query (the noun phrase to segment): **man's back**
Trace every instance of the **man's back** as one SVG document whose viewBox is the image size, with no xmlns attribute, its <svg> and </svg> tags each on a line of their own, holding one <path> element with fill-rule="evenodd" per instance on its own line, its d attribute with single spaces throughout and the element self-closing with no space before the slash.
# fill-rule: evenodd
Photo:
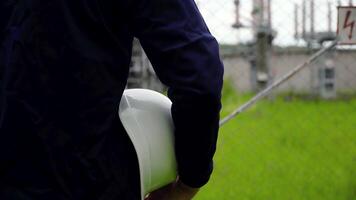
<svg viewBox="0 0 356 200">
<path fill-rule="evenodd" d="M 42 190 L 36 193 L 48 193 L 46 185 L 51 184 L 53 189 L 65 190 L 65 196 L 70 196 L 74 199 L 88 199 L 88 194 L 94 199 L 104 193 L 113 174 L 99 174 L 105 172 L 110 173 L 106 165 L 110 165 L 110 161 L 102 161 L 97 159 L 106 159 L 101 154 L 105 155 L 115 150 L 108 141 L 117 139 L 119 132 L 119 121 L 116 115 L 118 103 L 125 86 L 130 56 L 132 35 L 128 34 L 127 13 L 120 12 L 107 20 L 100 9 L 99 5 L 94 5 L 97 1 L 64 1 L 60 0 L 44 1 L 35 1 L 23 1 L 17 4 L 11 21 L 5 41 L 5 57 L 1 61 L 4 66 L 3 83 L 4 90 L 2 96 L 5 104 L 2 110 L 1 133 L 1 166 L 4 166 L 4 185 L 12 186 L 16 188 L 23 187 L 30 193 L 35 193 L 31 188 Z M 120 31 L 108 28 L 110 21 L 115 20 Z M 116 5 L 118 11 L 128 9 Z M 104 8 L 113 8 L 106 4 Z M 97 193 L 93 191 L 96 187 Z"/>
<path fill-rule="evenodd" d="M 170 92 L 173 103 L 173 115 L 176 119 L 177 132 L 182 131 L 177 143 L 192 137 L 192 148 L 178 150 L 178 161 L 188 159 L 186 155 L 192 154 L 192 161 L 198 156 L 201 160 L 193 171 L 186 170 L 194 167 L 186 161 L 181 162 L 182 174 L 192 174 L 196 170 L 203 171 L 196 184 L 185 178 L 197 186 L 205 182 L 211 172 L 210 162 L 215 149 L 222 71 L 221 64 L 218 58 L 216 42 L 211 36 L 191 0 L 180 1 L 174 0 L 138 1 L 56 0 L 43 1 L 37 0 L 21 0 L 14 3 L 14 10 L 10 22 L 6 27 L 0 63 L 1 81 L 0 156 L 0 194 L 9 199 L 23 199 L 19 196 L 27 196 L 37 199 L 43 198 L 74 199 L 98 199 L 104 196 L 108 199 L 115 199 L 119 195 L 123 199 L 134 199 L 138 193 L 135 187 L 138 178 L 135 157 L 130 143 L 125 135 L 117 115 L 118 105 L 126 83 L 131 54 L 132 40 L 135 35 L 140 39 L 162 81 L 172 88 Z M 208 106 L 211 114 L 203 117 L 201 123 L 212 122 L 205 129 L 202 124 L 192 125 L 183 120 L 188 113 L 197 118 Z M 195 155 L 191 151 L 195 142 L 205 134 L 208 134 L 205 147 Z M 195 104 L 202 104 L 201 108 L 195 106 L 196 112 L 191 109 Z M 202 131 L 195 136 L 190 133 Z M 211 83 L 204 83 L 208 78 Z"/>
</svg>

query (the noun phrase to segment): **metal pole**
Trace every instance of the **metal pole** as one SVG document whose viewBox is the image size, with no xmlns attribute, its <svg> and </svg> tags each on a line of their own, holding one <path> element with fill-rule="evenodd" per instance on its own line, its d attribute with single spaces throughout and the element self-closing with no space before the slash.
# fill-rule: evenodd
<svg viewBox="0 0 356 200">
<path fill-rule="evenodd" d="M 338 40 L 335 40 L 328 46 L 320 50 L 314 54 L 307 60 L 303 63 L 299 65 L 276 81 L 272 84 L 260 92 L 256 95 L 250 100 L 241 106 L 226 117 L 221 120 L 220 122 L 220 126 L 224 125 L 226 123 L 234 118 L 239 114 L 247 109 L 253 105 L 259 100 L 266 96 L 273 90 L 292 77 L 300 71 L 315 61 L 321 56 L 333 48 L 338 44 Z"/>
<path fill-rule="evenodd" d="M 299 40 L 300 38 L 299 31 L 298 27 L 299 29 L 299 8 L 298 4 L 295 4 L 294 7 L 294 23 L 295 35 L 295 39 Z"/>
<path fill-rule="evenodd" d="M 267 11 L 268 25 L 269 29 L 272 29 L 272 3 L 271 1 L 273 0 L 268 0 L 267 3 Z"/>
<path fill-rule="evenodd" d="M 302 7 L 302 38 L 305 39 L 306 39 L 306 0 L 303 0 Z"/>
<path fill-rule="evenodd" d="M 315 4 L 314 0 L 311 0 L 310 3 L 310 29 L 311 39 L 314 39 L 315 37 Z"/>
<path fill-rule="evenodd" d="M 328 32 L 332 32 L 332 5 L 330 1 L 328 1 Z"/>
<path fill-rule="evenodd" d="M 234 28 L 241 28 L 242 26 L 242 24 L 240 20 L 240 0 L 236 0 L 234 1 L 235 7 L 235 23 L 231 26 Z"/>
</svg>

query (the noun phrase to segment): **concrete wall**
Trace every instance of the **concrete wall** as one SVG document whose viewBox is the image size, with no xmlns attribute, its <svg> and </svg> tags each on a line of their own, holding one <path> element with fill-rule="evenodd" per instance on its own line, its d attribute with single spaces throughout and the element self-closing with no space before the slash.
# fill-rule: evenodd
<svg viewBox="0 0 356 200">
<path fill-rule="evenodd" d="M 356 51 L 336 51 L 321 58 L 315 63 L 301 71 L 288 81 L 279 87 L 276 91 L 312 92 L 318 84 L 318 68 L 325 65 L 325 58 L 329 58 L 334 61 L 335 71 L 335 85 L 338 92 L 356 92 Z M 225 77 L 231 80 L 239 91 L 245 92 L 253 90 L 250 79 L 250 64 L 247 57 L 241 55 L 222 55 L 225 68 Z M 288 72 L 298 65 L 302 63 L 310 57 L 311 54 L 298 52 L 296 53 L 287 52 L 285 53 L 273 53 L 270 59 L 271 64 L 270 67 L 270 72 L 274 80 Z"/>
</svg>

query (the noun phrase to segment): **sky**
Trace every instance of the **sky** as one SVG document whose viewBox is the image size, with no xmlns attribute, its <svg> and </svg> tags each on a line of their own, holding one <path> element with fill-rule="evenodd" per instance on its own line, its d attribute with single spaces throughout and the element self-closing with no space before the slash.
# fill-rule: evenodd
<svg viewBox="0 0 356 200">
<path fill-rule="evenodd" d="M 246 42 L 252 39 L 253 36 L 250 28 L 245 28 L 237 30 L 231 27 L 235 20 L 235 11 L 234 0 L 195 0 L 210 30 L 220 43 L 234 44 Z M 297 3 L 301 8 L 302 0 L 272 0 L 272 27 L 277 32 L 277 36 L 274 42 L 276 44 L 285 46 L 290 45 L 300 45 L 304 44 L 304 41 L 294 39 L 294 7 Z M 315 31 L 327 31 L 327 19 L 328 7 L 327 2 L 330 1 L 332 4 L 332 23 L 333 31 L 336 31 L 337 7 L 339 1 L 340 1 L 342 5 L 348 5 L 350 0 L 319 0 L 315 0 Z M 241 20 L 243 24 L 250 25 L 252 6 L 252 0 L 240 0 L 241 10 L 240 9 Z M 300 8 L 299 17 L 300 15 L 300 21 L 298 26 L 301 32 L 301 19 L 302 13 Z M 354 5 L 356 5 L 356 0 L 353 0 Z M 309 28 L 308 23 L 307 26 Z"/>
</svg>

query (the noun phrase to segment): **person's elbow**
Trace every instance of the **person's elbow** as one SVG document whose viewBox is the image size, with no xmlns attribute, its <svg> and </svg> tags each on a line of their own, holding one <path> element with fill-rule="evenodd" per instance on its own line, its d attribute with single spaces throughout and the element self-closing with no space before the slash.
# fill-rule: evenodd
<svg viewBox="0 0 356 200">
<path fill-rule="evenodd" d="M 200 94 L 200 95 L 205 101 L 215 103 L 220 103 L 221 99 L 221 95 L 223 84 L 224 67 L 218 55 L 214 56 L 210 58 L 205 69 L 203 70 L 201 79 L 199 84 L 199 88 L 197 88 Z"/>
</svg>

